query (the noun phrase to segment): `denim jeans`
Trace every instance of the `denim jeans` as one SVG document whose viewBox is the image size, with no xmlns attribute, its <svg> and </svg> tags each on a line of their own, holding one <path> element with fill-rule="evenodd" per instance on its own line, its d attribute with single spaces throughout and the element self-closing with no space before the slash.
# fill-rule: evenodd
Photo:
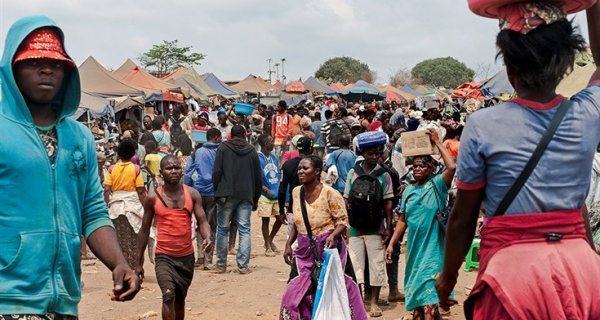
<svg viewBox="0 0 600 320">
<path fill-rule="evenodd" d="M 239 233 L 239 245 L 236 258 L 238 269 L 243 270 L 247 269 L 249 264 L 251 248 L 251 236 L 250 232 L 251 224 L 252 203 L 250 201 L 237 198 L 232 196 L 225 198 L 220 198 L 217 202 L 217 239 L 216 243 L 217 249 L 217 257 L 216 268 L 226 271 L 230 223 L 232 219 L 237 225 Z"/>
<path fill-rule="evenodd" d="M 203 204 L 203 208 L 205 212 L 207 220 L 210 226 L 210 240 L 214 242 L 215 241 L 217 224 L 216 226 L 216 202 L 214 197 L 208 196 L 202 196 Z M 204 265 L 212 264 L 213 258 L 214 246 L 210 253 L 203 253 L 202 248 L 203 239 L 199 231 L 196 231 L 197 235 L 197 246 L 198 258 L 204 261 Z"/>
</svg>

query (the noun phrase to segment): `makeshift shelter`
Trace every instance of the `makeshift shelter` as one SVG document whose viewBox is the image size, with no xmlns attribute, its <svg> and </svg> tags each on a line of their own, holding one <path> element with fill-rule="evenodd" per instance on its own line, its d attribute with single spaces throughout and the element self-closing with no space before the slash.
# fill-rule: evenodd
<svg viewBox="0 0 600 320">
<path fill-rule="evenodd" d="M 343 90 L 345 86 L 341 83 L 339 82 L 335 82 L 337 83 L 332 83 L 328 86 L 332 89 L 337 92 L 341 91 Z"/>
<path fill-rule="evenodd" d="M 70 117 L 74 119 L 78 119 L 87 113 L 87 118 L 85 122 L 89 123 L 91 119 L 98 118 L 108 115 L 111 115 L 114 119 L 114 109 L 112 108 L 110 100 L 84 92 L 81 92 L 80 104 L 74 115 Z"/>
<path fill-rule="evenodd" d="M 89 94 L 102 97 L 136 96 L 144 96 L 144 91 L 126 83 L 118 79 L 101 65 L 97 60 L 90 56 L 78 68 L 80 76 L 81 86 L 81 90 Z"/>
<path fill-rule="evenodd" d="M 510 83 L 505 68 L 504 68 L 489 79 L 482 83 L 480 89 L 484 96 L 496 97 L 504 94 L 513 95 L 515 90 Z"/>
<path fill-rule="evenodd" d="M 227 85 L 212 73 L 207 73 L 201 76 L 204 81 L 209 87 L 220 95 L 224 97 L 231 98 L 239 96 L 238 93 L 233 90 Z"/>
<path fill-rule="evenodd" d="M 344 90 L 339 93 L 342 98 L 347 101 L 370 101 L 375 100 L 379 101 L 385 99 L 386 95 L 374 86 L 362 80 L 359 80 L 350 88 Z"/>
<path fill-rule="evenodd" d="M 315 77 L 311 76 L 304 81 L 304 85 L 307 90 L 313 93 L 321 93 L 327 95 L 336 95 L 337 91 L 334 90 L 321 82 L 317 79 Z"/>
<path fill-rule="evenodd" d="M 158 92 L 169 91 L 182 92 L 178 86 L 159 79 L 150 74 L 142 68 L 136 65 L 129 59 L 118 70 L 113 73 L 119 79 L 140 88 L 148 95 Z M 124 66 L 133 67 L 127 74 L 125 70 Z M 181 101 L 173 101 L 181 103 L 183 102 L 181 98 Z"/>
<path fill-rule="evenodd" d="M 387 103 L 391 103 L 392 101 L 396 101 L 397 103 L 401 103 L 406 100 L 401 99 L 395 92 L 391 91 L 386 91 L 385 93 L 386 95 L 385 100 Z"/>
<path fill-rule="evenodd" d="M 422 96 L 422 94 L 416 91 L 407 84 L 405 84 L 400 90 L 409 94 L 413 95 L 415 97 Z"/>
<path fill-rule="evenodd" d="M 136 97 L 122 96 L 124 97 L 119 97 L 111 99 L 114 101 L 114 112 L 116 113 L 121 111 L 127 109 L 134 107 L 138 107 L 142 108 L 144 105 L 145 101 L 143 97 Z"/>
<path fill-rule="evenodd" d="M 573 71 L 562 80 L 559 84 L 557 88 L 557 93 L 567 97 L 570 97 L 574 95 L 578 92 L 587 87 L 592 76 L 596 69 L 595 64 L 589 63 L 588 65 L 582 66 L 575 65 Z"/>
<path fill-rule="evenodd" d="M 304 85 L 301 81 L 294 81 L 292 82 L 286 86 L 284 91 L 287 93 L 305 93 L 307 90 Z"/>
<path fill-rule="evenodd" d="M 169 75 L 161 79 L 161 80 L 176 84 L 183 88 L 187 87 L 191 89 L 190 92 L 191 96 L 199 100 L 204 100 L 208 97 L 217 96 L 221 94 L 212 88 L 207 84 L 202 76 L 193 68 L 187 68 L 179 67 L 176 71 Z"/>
<path fill-rule="evenodd" d="M 415 100 L 415 96 L 411 94 L 405 92 L 400 89 L 393 86 L 389 84 L 388 84 L 384 86 L 378 86 L 377 88 L 381 91 L 386 93 L 386 95 L 388 91 L 390 91 L 396 94 L 399 98 L 404 100 L 407 101 L 413 101 Z"/>
<path fill-rule="evenodd" d="M 255 75 L 250 75 L 244 79 L 236 84 L 231 86 L 231 88 L 240 94 L 248 93 L 259 94 L 268 92 L 272 90 L 271 86 L 265 82 L 262 78 L 254 76 Z"/>
<path fill-rule="evenodd" d="M 276 91 L 281 89 L 283 88 L 283 84 L 278 80 L 277 82 L 271 85 L 272 89 Z"/>
<path fill-rule="evenodd" d="M 475 99 L 481 102 L 484 102 L 484 97 L 480 89 L 481 85 L 476 82 L 469 82 L 461 85 L 455 90 L 451 93 L 452 98 L 456 98 L 461 99 L 465 101 L 469 99 Z"/>
</svg>

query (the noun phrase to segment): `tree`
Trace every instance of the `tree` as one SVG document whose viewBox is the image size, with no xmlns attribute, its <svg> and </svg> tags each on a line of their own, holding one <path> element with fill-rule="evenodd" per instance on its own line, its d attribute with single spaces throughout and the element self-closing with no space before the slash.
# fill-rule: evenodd
<svg viewBox="0 0 600 320">
<path fill-rule="evenodd" d="M 412 76 L 416 79 L 418 79 L 427 84 L 431 84 L 435 86 L 442 86 L 448 88 L 455 88 L 461 84 L 467 82 L 472 81 L 475 74 L 473 70 L 469 68 L 463 63 L 451 57 L 444 58 L 438 58 L 426 60 L 419 63 L 412 69 Z"/>
<path fill-rule="evenodd" d="M 368 82 L 372 82 L 376 76 L 369 68 L 368 65 L 356 59 L 349 57 L 335 57 L 324 62 L 315 73 L 315 78 L 326 79 L 328 83 L 335 82 L 340 82 L 346 84 L 355 82 L 358 80 L 363 80 Z"/>
<path fill-rule="evenodd" d="M 389 83 L 391 86 L 398 87 L 398 88 L 403 86 L 407 84 L 411 84 L 413 80 L 412 75 L 410 70 L 405 67 L 403 67 L 399 69 L 391 76 L 390 75 Z"/>
<path fill-rule="evenodd" d="M 178 40 L 168 41 L 163 40 L 162 44 L 155 45 L 149 50 L 138 57 L 140 64 L 147 69 L 151 68 L 159 75 L 165 75 L 171 73 L 180 67 L 190 67 L 194 65 L 199 65 L 201 60 L 205 58 L 205 54 L 199 53 L 191 52 L 191 46 L 187 47 L 178 47 Z"/>
</svg>

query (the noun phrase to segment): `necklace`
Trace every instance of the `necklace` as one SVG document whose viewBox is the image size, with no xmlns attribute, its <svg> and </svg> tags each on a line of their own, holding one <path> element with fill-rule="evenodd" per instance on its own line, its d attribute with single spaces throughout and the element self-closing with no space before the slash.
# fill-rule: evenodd
<svg viewBox="0 0 600 320">
<path fill-rule="evenodd" d="M 35 125 L 36 128 L 41 131 L 49 131 L 53 129 L 55 127 L 56 123 L 53 123 L 47 126 L 41 126 Z"/>
</svg>

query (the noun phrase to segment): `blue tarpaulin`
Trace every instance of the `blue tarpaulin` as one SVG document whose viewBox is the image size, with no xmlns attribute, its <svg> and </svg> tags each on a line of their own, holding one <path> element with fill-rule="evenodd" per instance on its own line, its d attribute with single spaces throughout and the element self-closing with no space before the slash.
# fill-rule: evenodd
<svg viewBox="0 0 600 320">
<path fill-rule="evenodd" d="M 322 83 L 317 79 L 312 76 L 310 77 L 304 81 L 304 85 L 307 90 L 311 92 L 317 92 L 322 93 L 326 95 L 337 95 L 338 93 L 334 90 L 328 86 Z"/>
<path fill-rule="evenodd" d="M 206 84 L 221 95 L 222 96 L 227 97 L 231 97 L 238 96 L 238 93 L 234 91 L 228 86 L 219 79 L 212 73 L 207 73 L 202 76 Z"/>
<path fill-rule="evenodd" d="M 499 96 L 503 93 L 506 93 L 513 96 L 514 90 L 508 79 L 508 75 L 507 74 L 506 69 L 502 69 L 502 70 L 482 84 L 480 89 L 485 96 Z"/>
<path fill-rule="evenodd" d="M 407 84 L 405 84 L 401 89 L 401 91 L 408 93 L 416 97 L 421 96 L 423 96 L 424 95 L 418 92 L 412 88 Z"/>
</svg>

